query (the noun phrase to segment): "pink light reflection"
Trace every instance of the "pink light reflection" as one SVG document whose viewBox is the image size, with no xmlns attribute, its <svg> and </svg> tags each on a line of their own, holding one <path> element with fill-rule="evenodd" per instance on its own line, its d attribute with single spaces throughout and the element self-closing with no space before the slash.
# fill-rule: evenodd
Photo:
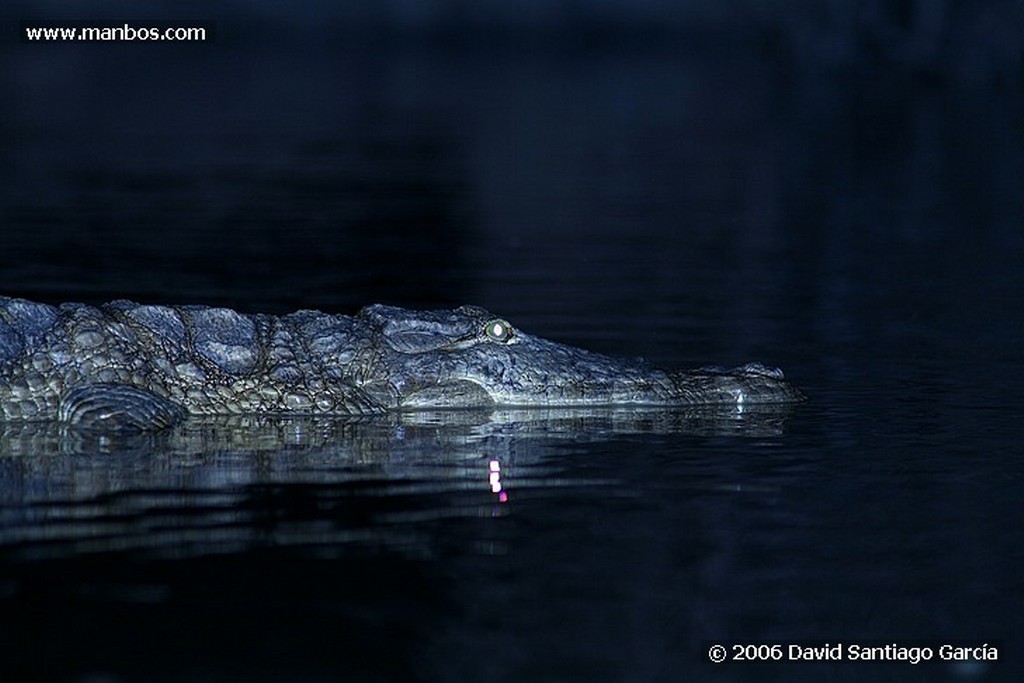
<svg viewBox="0 0 1024 683">
<path fill-rule="evenodd" d="M 492 493 L 498 494 L 498 499 L 500 503 L 505 503 L 509 500 L 507 493 L 503 488 L 500 477 L 501 466 L 499 461 L 491 459 L 488 465 L 489 473 L 488 480 Z"/>
</svg>

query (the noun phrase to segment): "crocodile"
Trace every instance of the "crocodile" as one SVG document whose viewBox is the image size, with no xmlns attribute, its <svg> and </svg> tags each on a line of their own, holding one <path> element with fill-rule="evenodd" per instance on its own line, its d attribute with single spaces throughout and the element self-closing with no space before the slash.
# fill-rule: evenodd
<svg viewBox="0 0 1024 683">
<path fill-rule="evenodd" d="M 671 372 L 653 367 L 641 360 L 622 360 L 529 335 L 479 306 L 462 306 L 453 310 L 416 311 L 382 304 L 368 305 L 352 317 L 304 309 L 287 315 L 245 314 L 221 307 L 144 305 L 121 299 L 98 306 L 70 302 L 56 306 L 0 296 L 0 418 L 7 420 L 57 420 L 86 428 L 145 431 L 167 428 L 193 415 L 250 414 L 369 414 L 430 408 L 511 407 L 678 406 L 799 402 L 805 395 L 786 381 L 781 370 L 754 362 L 731 369 L 709 367 Z"/>
</svg>

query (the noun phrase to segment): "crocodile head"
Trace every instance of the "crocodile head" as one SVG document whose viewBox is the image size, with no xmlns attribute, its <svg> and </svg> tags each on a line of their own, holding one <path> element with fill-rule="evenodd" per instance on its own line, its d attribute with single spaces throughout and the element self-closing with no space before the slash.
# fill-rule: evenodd
<svg viewBox="0 0 1024 683">
<path fill-rule="evenodd" d="M 370 325 L 374 358 L 368 367 L 360 368 L 357 383 L 381 404 L 399 408 L 465 407 L 499 405 L 506 406 L 694 405 L 698 404 L 790 402 L 803 400 L 803 395 L 784 380 L 781 371 L 754 363 L 730 370 L 709 368 L 671 373 L 651 367 L 641 361 L 621 360 L 535 337 L 513 327 L 509 322 L 479 307 L 465 306 L 449 311 L 414 311 L 378 304 L 363 309 L 358 316 Z"/>
</svg>

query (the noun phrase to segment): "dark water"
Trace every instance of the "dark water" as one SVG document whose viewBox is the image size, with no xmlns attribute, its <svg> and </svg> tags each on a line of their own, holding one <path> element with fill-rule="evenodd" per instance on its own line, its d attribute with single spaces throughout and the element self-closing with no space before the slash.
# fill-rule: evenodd
<svg viewBox="0 0 1024 683">
<path fill-rule="evenodd" d="M 359 421 L 213 421 L 142 439 L 108 439 L 33 424 L 0 427 L 0 674 L 5 681 L 339 680 L 640 681 L 987 681 L 1020 680 L 1024 477 L 1019 442 L 1024 241 L 1024 117 L 1016 88 L 897 68 L 808 69 L 761 47 L 683 49 L 673 43 L 560 46 L 549 41 L 449 46 L 415 41 L 296 47 L 236 45 L 226 38 L 215 45 L 164 50 L 162 46 L 7 46 L 2 70 L 0 292 L 34 299 L 226 304 L 250 311 L 284 312 L 301 306 L 348 313 L 376 300 L 413 306 L 485 305 L 530 333 L 673 367 L 758 360 L 782 366 L 812 400 L 790 412 L 435 413 Z M 937 651 L 929 663 L 708 663 L 710 645 L 822 643 L 926 645 Z M 997 662 L 938 662 L 943 642 L 998 646 Z"/>
</svg>

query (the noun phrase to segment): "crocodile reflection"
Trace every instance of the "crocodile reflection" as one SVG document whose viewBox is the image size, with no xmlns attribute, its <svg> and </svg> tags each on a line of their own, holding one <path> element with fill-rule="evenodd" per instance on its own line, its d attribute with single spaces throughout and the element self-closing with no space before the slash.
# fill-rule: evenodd
<svg viewBox="0 0 1024 683">
<path fill-rule="evenodd" d="M 500 516 L 524 491 L 561 490 L 567 486 L 616 487 L 621 482 L 569 475 L 551 455 L 566 452 L 560 445 L 576 448 L 629 435 L 725 435 L 736 438 L 775 438 L 782 434 L 791 409 L 780 406 L 764 410 L 718 406 L 671 412 L 632 410 L 449 410 L 356 417 L 246 415 L 202 417 L 159 432 L 106 434 L 54 422 L 0 422 L 0 547 L 15 545 L 28 551 L 62 554 L 137 548 L 170 553 L 187 541 L 192 553 L 223 552 L 262 544 L 268 532 L 280 544 L 325 548 L 362 541 L 402 547 L 430 547 L 418 521 L 448 516 Z M 170 511 L 184 520 L 156 533 L 150 525 Z"/>
</svg>

